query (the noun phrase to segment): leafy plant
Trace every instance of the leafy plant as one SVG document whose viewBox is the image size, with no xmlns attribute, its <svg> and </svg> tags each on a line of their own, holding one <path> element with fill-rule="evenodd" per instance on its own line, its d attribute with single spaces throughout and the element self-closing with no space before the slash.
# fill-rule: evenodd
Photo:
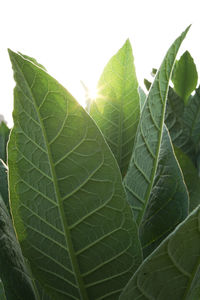
<svg viewBox="0 0 200 300">
<path fill-rule="evenodd" d="M 175 41 L 169 49 L 159 70 L 154 70 L 155 79 L 147 96 L 138 85 L 130 41 L 128 39 L 121 49 L 110 60 L 104 70 L 98 84 L 98 97 L 93 101 L 87 100 L 87 111 L 78 104 L 71 94 L 46 72 L 45 68 L 34 59 L 22 54 L 9 51 L 16 83 L 14 94 L 14 126 L 10 132 L 3 122 L 0 127 L 0 152 L 2 161 L 0 167 L 0 245 L 0 291 L 1 299 L 40 300 L 61 299 L 114 299 L 180 299 L 195 300 L 200 298 L 200 239 L 199 150 L 199 88 L 193 96 L 189 95 L 196 86 L 189 81 L 184 93 L 176 93 L 186 77 L 184 72 L 195 69 L 193 60 L 188 53 L 176 63 L 176 57 L 178 50 L 188 31 L 188 27 Z M 169 87 L 171 76 L 174 82 L 174 88 Z M 9 139 L 6 158 L 6 146 L 9 134 Z"/>
</svg>

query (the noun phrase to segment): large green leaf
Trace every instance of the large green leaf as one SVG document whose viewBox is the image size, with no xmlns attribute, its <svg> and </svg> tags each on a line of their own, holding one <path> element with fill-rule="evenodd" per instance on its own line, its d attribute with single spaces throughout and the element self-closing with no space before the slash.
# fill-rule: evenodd
<svg viewBox="0 0 200 300">
<path fill-rule="evenodd" d="M 110 147 L 113 152 L 121 170 L 122 175 L 124 176 L 127 170 L 131 155 L 136 131 L 140 114 L 140 103 L 138 91 L 138 84 L 135 71 L 131 45 L 128 39 L 122 48 L 110 60 L 104 70 L 98 83 L 98 91 L 99 95 L 95 101 L 91 105 L 90 113 L 102 131 Z"/>
<path fill-rule="evenodd" d="M 21 250 L 17 240 L 15 234 L 10 216 L 0 194 L 0 278 L 2 279 L 7 300 L 35 300 L 36 298 L 33 286 L 27 270 Z"/>
<path fill-rule="evenodd" d="M 176 93 L 183 99 L 185 104 L 187 103 L 189 97 L 192 92 L 196 87 L 198 79 L 198 74 L 193 59 L 188 51 L 184 51 L 186 52 L 181 56 L 180 60 L 176 63 L 176 67 L 174 71 L 172 79 Z"/>
<path fill-rule="evenodd" d="M 141 252 L 136 225 L 133 221 L 132 212 L 127 202 L 118 165 L 111 151 L 96 124 L 86 112 L 63 87 L 43 70 L 14 52 L 10 51 L 10 56 L 13 66 L 16 83 L 14 107 L 14 127 L 11 134 L 8 148 L 9 154 L 9 174 L 10 196 L 15 226 L 24 254 L 28 259 L 33 273 L 54 299 L 116 299 L 126 283 L 141 261 Z"/>
<path fill-rule="evenodd" d="M 200 179 L 198 175 L 198 172 L 191 160 L 181 149 L 175 148 L 175 153 L 183 173 L 185 182 L 186 183 L 189 195 L 189 208 L 190 212 L 200 204 Z"/>
<path fill-rule="evenodd" d="M 156 173 L 161 143 L 163 128 L 165 113 L 165 109 L 170 78 L 177 53 L 180 46 L 188 30 L 188 27 L 185 32 L 181 34 L 169 49 L 159 70 L 157 73 L 143 108 L 135 140 L 133 153 L 127 174 L 124 180 L 128 200 L 131 206 L 138 224 L 142 221 L 151 191 Z"/>
<path fill-rule="evenodd" d="M 200 206 L 195 211 L 172 232 L 162 243 L 143 263 L 138 269 L 129 282 L 119 299 L 122 300 L 134 300 L 138 299 L 143 300 L 150 299 L 163 300 L 167 300 L 171 299 L 176 300 L 200 300 Z"/>
<path fill-rule="evenodd" d="M 161 146 L 159 155 L 159 159 L 157 171 L 155 178 L 154 183 L 147 207 L 140 226 L 140 237 L 143 249 L 144 257 L 148 256 L 175 227 L 187 217 L 189 208 L 188 194 L 186 186 L 183 179 L 182 173 L 175 157 L 173 149 L 166 126 L 164 127 Z"/>
<path fill-rule="evenodd" d="M 7 144 L 9 136 L 10 130 L 4 122 L 2 121 L 0 124 L 0 159 L 2 159 L 6 164 L 7 158 L 6 150 L 7 148 Z"/>
</svg>

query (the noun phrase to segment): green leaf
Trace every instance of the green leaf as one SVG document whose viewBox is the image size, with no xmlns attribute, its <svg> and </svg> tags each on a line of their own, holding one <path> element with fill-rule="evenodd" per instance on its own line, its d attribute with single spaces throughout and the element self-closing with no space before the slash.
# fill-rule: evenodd
<svg viewBox="0 0 200 300">
<path fill-rule="evenodd" d="M 126 189 L 128 202 L 129 202 L 131 206 L 138 224 L 140 224 L 146 209 L 156 173 L 160 149 L 162 136 L 165 113 L 165 109 L 170 78 L 177 53 L 180 46 L 188 30 L 188 27 L 185 32 L 174 42 L 168 51 L 160 68 L 158 71 L 143 108 L 135 140 L 133 153 L 127 174 L 124 180 L 124 184 Z"/>
<path fill-rule="evenodd" d="M 42 64 L 38 63 L 38 61 L 34 58 L 23 54 L 19 52 L 19 53 L 23 58 L 28 60 L 35 64 L 35 65 L 39 67 L 45 71 L 46 71 L 46 69 Z"/>
<path fill-rule="evenodd" d="M 193 90 L 195 90 L 197 84 L 198 78 L 198 74 L 196 68 L 196 66 L 193 60 L 193 59 L 188 51 L 184 51 L 186 52 L 181 56 L 180 60 L 176 63 L 176 67 L 174 71 L 172 79 L 176 93 L 183 99 L 185 104 L 187 104 L 188 99 Z"/>
<path fill-rule="evenodd" d="M 115 157 L 119 165 L 122 175 L 124 176 L 127 170 L 131 155 L 136 131 L 140 114 L 140 103 L 138 91 L 138 84 L 135 71 L 134 62 L 131 45 L 128 39 L 122 48 L 110 60 L 104 70 L 98 83 L 98 93 L 99 95 L 95 102 L 91 104 L 91 108 L 90 113 L 103 133 L 105 138 L 114 154 Z"/>
<path fill-rule="evenodd" d="M 188 218 L 179 225 L 145 261 L 141 265 L 128 283 L 119 299 L 121 300 L 146 299 L 167 300 L 171 299 L 176 300 L 196 300 L 200 299 L 200 207 L 199 207 L 191 213 Z"/>
<path fill-rule="evenodd" d="M 6 164 L 7 158 L 6 150 L 7 148 L 7 144 L 9 136 L 10 130 L 4 122 L 1 122 L 0 125 L 0 159 L 2 159 Z"/>
<path fill-rule="evenodd" d="M 190 212 L 197 207 L 200 203 L 200 179 L 198 175 L 198 172 L 191 160 L 181 149 L 175 148 L 175 153 L 183 173 L 184 179 L 187 186 L 190 201 L 189 202 L 190 207 L 189 210 Z"/>
<path fill-rule="evenodd" d="M 23 255 L 22 257 L 21 249 L 17 241 L 10 216 L 0 194 L 0 255 L 0 277 L 3 283 L 6 296 L 8 300 L 35 300 L 36 298 L 33 286 L 32 285 L 31 279 L 28 274 L 24 260 Z"/>
<path fill-rule="evenodd" d="M 0 300 L 8 300 L 6 298 L 4 289 L 3 284 L 0 278 Z"/>
<path fill-rule="evenodd" d="M 185 106 L 184 115 L 184 122 L 186 126 L 188 129 L 188 134 L 192 142 L 196 145 L 199 143 L 200 139 L 200 85 L 193 96 L 191 97 L 190 98 L 186 107 Z"/>
<path fill-rule="evenodd" d="M 142 222 L 139 229 L 140 231 L 140 237 L 143 249 L 143 253 L 144 257 L 148 256 L 175 227 L 187 217 L 189 206 L 188 194 L 186 186 L 184 182 L 182 173 L 175 157 L 172 144 L 171 143 L 168 131 L 164 125 L 162 140 L 159 157 L 157 172 L 154 180 L 154 184 Z"/>
<path fill-rule="evenodd" d="M 144 84 L 148 92 L 150 89 L 152 84 L 149 80 L 145 79 L 144 80 Z"/>
<path fill-rule="evenodd" d="M 111 151 L 97 126 L 90 116 L 61 85 L 44 71 L 14 52 L 10 51 L 10 56 L 13 66 L 16 83 L 14 106 L 14 127 L 11 134 L 8 147 L 9 155 L 9 177 L 11 206 L 15 226 L 24 254 L 28 259 L 33 273 L 54 300 L 75 299 L 116 299 L 132 274 L 137 268 L 141 261 L 141 252 L 136 224 L 133 221 L 132 212 L 127 202 L 118 165 Z"/>
<path fill-rule="evenodd" d="M 9 212 L 10 212 L 9 200 L 8 191 L 8 184 L 7 175 L 8 169 L 4 162 L 0 159 L 0 193 Z"/>
<path fill-rule="evenodd" d="M 184 147 L 185 144 L 188 140 L 188 132 L 185 132 L 184 124 L 183 124 L 184 104 L 182 100 L 174 91 L 170 86 L 169 88 L 168 97 L 167 101 L 165 119 L 165 123 L 170 133 L 171 141 L 172 139 L 173 144 L 180 148 Z"/>
<path fill-rule="evenodd" d="M 145 93 L 141 87 L 139 87 L 138 90 L 140 98 L 140 111 L 142 111 L 142 109 L 143 109 L 146 98 L 146 94 Z"/>
</svg>

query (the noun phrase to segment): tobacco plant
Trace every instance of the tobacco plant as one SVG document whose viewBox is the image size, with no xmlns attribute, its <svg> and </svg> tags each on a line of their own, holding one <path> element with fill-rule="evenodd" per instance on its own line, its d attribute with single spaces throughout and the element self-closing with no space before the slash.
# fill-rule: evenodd
<svg viewBox="0 0 200 300">
<path fill-rule="evenodd" d="M 191 300 L 200 299 L 200 147 L 200 88 L 196 89 L 197 83 L 197 71 L 192 58 L 187 50 L 178 61 L 176 58 L 179 48 L 187 33 L 188 27 L 175 41 L 169 49 L 158 71 L 154 70 L 153 84 L 149 83 L 147 95 L 138 84 L 130 42 L 127 40 L 121 49 L 108 62 L 98 83 L 98 95 L 96 99 L 87 99 L 87 111 L 78 103 L 70 93 L 48 74 L 44 67 L 30 57 L 9 50 L 16 85 L 14 93 L 13 127 L 10 131 L 3 121 L 0 126 L 0 247 L 0 299 L 8 300 L 101 299 L 115 300 L 158 299 Z"/>
</svg>

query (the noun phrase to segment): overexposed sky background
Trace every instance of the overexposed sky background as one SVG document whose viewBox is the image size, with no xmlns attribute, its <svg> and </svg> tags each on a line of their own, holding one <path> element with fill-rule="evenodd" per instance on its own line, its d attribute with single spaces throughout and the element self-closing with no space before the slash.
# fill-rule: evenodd
<svg viewBox="0 0 200 300">
<path fill-rule="evenodd" d="M 192 55 L 197 66 L 197 69 L 200 73 L 200 19 L 199 14 L 200 0 L 194 0 L 134 0 L 33 0 L 5 0 L 0 2 L 0 85 L 1 89 L 0 102 L 0 114 L 3 114 L 9 126 L 12 126 L 13 92 L 14 83 L 12 71 L 7 52 L 7 48 L 14 50 L 33 57 L 46 67 L 47 71 L 69 90 L 77 100 L 83 103 L 84 99 L 84 90 L 80 82 L 81 79 L 89 88 L 94 88 L 107 62 L 119 49 L 128 37 L 131 41 L 139 85 L 143 85 L 143 78 L 148 78 L 153 67 L 158 68 L 167 50 L 176 37 L 190 24 L 193 24 L 180 51 L 179 56 L 187 49 Z"/>
</svg>

